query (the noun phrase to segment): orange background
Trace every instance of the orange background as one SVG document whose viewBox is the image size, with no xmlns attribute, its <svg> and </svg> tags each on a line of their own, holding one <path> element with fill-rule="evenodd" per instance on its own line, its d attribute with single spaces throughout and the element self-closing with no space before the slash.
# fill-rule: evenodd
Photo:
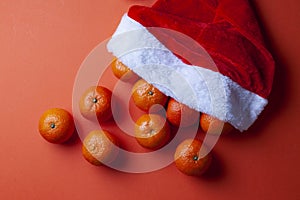
<svg viewBox="0 0 300 200">
<path fill-rule="evenodd" d="M 81 155 L 81 141 L 76 137 L 64 145 L 53 145 L 42 139 L 37 130 L 38 120 L 42 112 L 51 107 L 61 107 L 71 111 L 72 101 L 72 92 L 75 76 L 83 60 L 94 47 L 113 33 L 123 13 L 133 4 L 151 5 L 155 0 L 109 0 L 105 1 L 55 0 L 51 1 L 37 0 L 26 1 L 16 0 L 0 0 L 0 120 L 1 124 L 0 143 L 0 199 L 154 199 L 300 199 L 299 185 L 300 171 L 299 121 L 300 109 L 300 63 L 299 59 L 300 45 L 300 0 L 253 0 L 267 40 L 277 63 L 274 85 L 269 104 L 254 126 L 244 134 L 235 133 L 221 138 L 215 147 L 214 151 L 217 162 L 209 176 L 198 178 L 189 177 L 178 172 L 174 164 L 155 172 L 144 174 L 127 174 L 104 167 L 97 168 L 86 162 Z"/>
</svg>

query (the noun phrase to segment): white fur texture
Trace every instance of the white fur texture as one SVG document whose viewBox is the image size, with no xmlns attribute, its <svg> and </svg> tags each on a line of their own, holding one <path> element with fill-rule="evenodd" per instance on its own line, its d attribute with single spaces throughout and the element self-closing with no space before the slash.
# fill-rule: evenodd
<svg viewBox="0 0 300 200">
<path fill-rule="evenodd" d="M 247 130 L 253 123 L 264 108 L 267 103 L 267 100 L 243 88 L 235 82 L 220 73 L 198 66 L 193 66 L 185 64 L 179 59 L 159 41 L 144 27 L 139 23 L 129 17 L 125 13 L 116 31 L 113 35 L 107 46 L 108 51 L 113 53 L 118 59 L 130 68 L 136 73 L 148 82 L 152 84 L 165 94 L 174 98 L 180 102 L 200 112 L 204 112 L 224 121 L 228 122 L 241 131 Z"/>
</svg>

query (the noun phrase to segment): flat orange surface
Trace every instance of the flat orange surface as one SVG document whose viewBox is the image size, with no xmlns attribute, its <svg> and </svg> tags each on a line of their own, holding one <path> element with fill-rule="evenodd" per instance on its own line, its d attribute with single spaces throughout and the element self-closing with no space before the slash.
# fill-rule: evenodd
<svg viewBox="0 0 300 200">
<path fill-rule="evenodd" d="M 81 140 L 76 138 L 64 145 L 53 145 L 42 139 L 37 130 L 38 119 L 45 110 L 52 107 L 61 107 L 72 111 L 72 90 L 76 74 L 82 62 L 93 48 L 112 34 L 124 12 L 133 4 L 151 5 L 155 0 L 110 0 L 104 1 L 54 0 L 50 1 L 38 0 L 25 1 L 9 0 L 1 0 L 0 5 L 0 119 L 1 124 L 0 145 L 0 199 L 74 199 L 227 199 L 300 199 L 299 185 L 300 173 L 300 136 L 299 132 L 300 98 L 300 63 L 299 59 L 300 45 L 300 0 L 253 0 L 267 40 L 277 63 L 273 89 L 268 106 L 252 128 L 245 133 L 241 134 L 236 133 L 220 138 L 214 150 L 216 162 L 209 176 L 198 178 L 189 177 L 180 173 L 173 164 L 154 172 L 142 174 L 132 174 L 120 172 L 104 167 L 95 167 L 86 162 L 81 155 Z"/>
</svg>

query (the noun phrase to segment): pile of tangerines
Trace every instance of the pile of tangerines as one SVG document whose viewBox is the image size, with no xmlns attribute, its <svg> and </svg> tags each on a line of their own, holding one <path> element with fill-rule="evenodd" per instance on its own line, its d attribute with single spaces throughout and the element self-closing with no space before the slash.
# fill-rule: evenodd
<svg viewBox="0 0 300 200">
<path fill-rule="evenodd" d="M 143 115 L 135 122 L 134 133 L 136 140 L 142 147 L 153 150 L 159 149 L 166 145 L 172 139 L 171 126 L 176 127 L 188 127 L 198 123 L 204 132 L 212 134 L 215 132 L 219 135 L 220 126 L 224 126 L 222 133 L 229 132 L 233 127 L 229 124 L 221 121 L 207 114 L 198 112 L 179 102 L 172 98 L 170 98 L 161 92 L 155 87 L 144 80 L 139 78 L 135 73 L 117 59 L 111 64 L 113 73 L 116 77 L 123 81 L 135 81 L 132 90 L 132 97 L 133 101 L 138 108 L 148 113 Z M 94 130 L 89 133 L 83 141 L 82 148 L 83 157 L 92 164 L 97 166 L 111 162 L 117 157 L 118 153 L 116 146 L 118 146 L 118 140 L 114 135 L 107 131 L 103 130 Z M 74 120 L 71 114 L 65 110 L 60 108 L 54 108 L 44 112 L 39 121 L 39 131 L 43 138 L 52 143 L 64 143 L 72 136 L 75 130 Z M 204 173 L 210 165 L 212 160 L 212 156 L 210 152 L 204 157 L 199 155 L 203 144 L 201 140 L 193 138 L 194 139 L 187 139 L 180 143 L 176 149 L 174 156 L 174 160 L 177 168 L 182 172 L 188 175 L 198 176 Z M 89 120 L 96 118 L 98 122 L 106 122 L 112 118 L 112 111 L 111 106 L 112 92 L 108 89 L 102 86 L 93 86 L 85 91 L 80 100 L 79 105 L 80 111 L 83 117 Z M 166 108 L 166 114 L 162 115 L 154 112 L 149 113 L 150 108 L 157 104 L 162 105 L 156 108 Z"/>
</svg>

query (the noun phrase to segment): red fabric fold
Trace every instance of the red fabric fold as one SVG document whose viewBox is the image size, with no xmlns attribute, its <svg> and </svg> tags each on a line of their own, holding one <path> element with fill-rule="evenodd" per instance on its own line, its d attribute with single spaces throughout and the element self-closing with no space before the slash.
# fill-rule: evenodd
<svg viewBox="0 0 300 200">
<path fill-rule="evenodd" d="M 160 27 L 174 30 L 189 36 L 200 44 L 209 54 L 215 62 L 220 73 L 230 78 L 244 88 L 259 95 L 264 98 L 267 98 L 271 91 L 274 73 L 274 62 L 272 56 L 266 48 L 256 19 L 248 0 L 159 0 L 150 8 L 142 6 L 134 6 L 129 9 L 128 16 L 140 23 L 146 27 Z M 162 40 L 156 32 L 151 32 L 164 44 L 171 43 L 175 39 L 166 37 Z"/>
</svg>

